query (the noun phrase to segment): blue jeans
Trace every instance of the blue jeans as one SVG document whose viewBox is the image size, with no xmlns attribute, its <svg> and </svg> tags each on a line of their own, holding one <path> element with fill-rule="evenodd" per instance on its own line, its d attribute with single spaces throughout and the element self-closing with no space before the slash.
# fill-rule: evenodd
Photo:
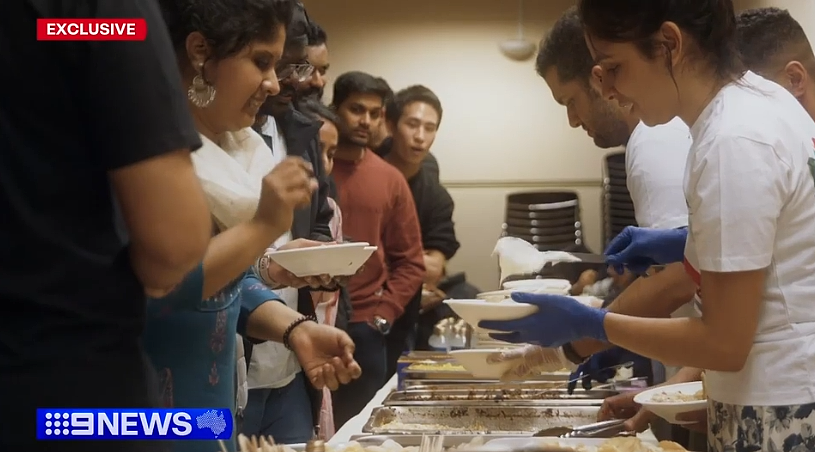
<svg viewBox="0 0 815 452">
<path fill-rule="evenodd" d="M 387 346 L 385 336 L 363 321 L 349 324 L 347 332 L 355 344 L 354 358 L 360 366 L 362 371 L 360 378 L 342 386 L 333 393 L 332 402 L 334 410 L 334 421 L 336 429 L 339 429 L 342 425 L 361 411 L 387 381 Z"/>
<path fill-rule="evenodd" d="M 244 411 L 244 418 L 241 432 L 247 435 L 271 435 L 277 444 L 286 444 L 305 443 L 312 439 L 314 435 L 312 411 L 310 399 L 306 390 L 307 381 L 301 372 L 296 375 L 294 380 L 284 387 L 267 389 L 255 389 L 249 390 L 248 401 Z"/>
</svg>

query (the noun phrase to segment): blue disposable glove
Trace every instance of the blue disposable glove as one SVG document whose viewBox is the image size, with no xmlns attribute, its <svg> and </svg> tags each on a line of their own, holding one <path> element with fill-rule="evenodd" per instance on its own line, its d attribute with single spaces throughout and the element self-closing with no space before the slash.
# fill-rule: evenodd
<svg viewBox="0 0 815 452">
<path fill-rule="evenodd" d="M 592 338 L 603 341 L 607 340 L 604 325 L 605 310 L 590 307 L 582 304 L 574 298 L 558 295 L 515 292 L 511 294 L 515 302 L 531 304 L 538 307 L 538 312 L 523 318 L 505 321 L 487 320 L 481 321 L 478 326 L 485 329 L 500 331 L 502 333 L 489 333 L 493 339 L 513 343 L 527 343 L 547 347 L 558 347 L 566 343 L 583 338 Z"/>
<path fill-rule="evenodd" d="M 625 267 L 637 274 L 642 274 L 650 267 L 654 265 L 664 265 L 683 261 L 687 232 L 687 228 L 675 229 L 654 229 L 629 226 L 613 239 L 606 249 L 605 254 L 607 263 L 612 266 L 617 273 L 623 274 Z"/>
<path fill-rule="evenodd" d="M 609 368 L 628 362 L 632 362 L 636 359 L 641 359 L 640 356 L 619 347 L 615 347 L 592 355 L 585 363 L 582 364 L 569 376 L 568 393 L 572 395 L 579 379 L 584 390 L 590 390 L 592 387 L 592 381 L 596 381 L 600 383 L 604 383 L 616 376 L 617 368 Z"/>
</svg>

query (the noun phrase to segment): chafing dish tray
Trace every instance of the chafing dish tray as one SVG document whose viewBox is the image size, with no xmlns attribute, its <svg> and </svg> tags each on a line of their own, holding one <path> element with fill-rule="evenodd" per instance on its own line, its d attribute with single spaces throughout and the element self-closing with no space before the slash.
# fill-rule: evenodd
<svg viewBox="0 0 815 452">
<path fill-rule="evenodd" d="M 494 380 L 424 380 L 408 379 L 404 381 L 404 388 L 409 391 L 418 390 L 430 391 L 449 390 L 481 391 L 500 390 L 522 390 L 527 389 L 532 390 L 565 389 L 567 385 L 566 382 L 536 381 L 526 381 L 506 382 Z"/>
<path fill-rule="evenodd" d="M 395 435 L 359 434 L 350 436 L 350 440 L 359 442 L 362 446 L 381 445 L 389 440 L 393 441 L 404 447 L 418 447 L 421 443 L 422 434 L 403 435 L 399 434 Z M 494 439 L 507 438 L 507 435 L 475 434 L 464 434 L 460 435 L 445 436 L 443 442 L 443 447 L 447 448 L 465 445 L 472 443 L 482 444 Z"/>
<path fill-rule="evenodd" d="M 438 406 L 445 405 L 468 406 L 490 406 L 498 404 L 516 406 L 549 406 L 558 405 L 581 406 L 599 406 L 605 398 L 617 395 L 616 391 L 598 390 L 590 391 L 580 390 L 570 394 L 564 389 L 545 390 L 523 389 L 469 390 L 448 390 L 442 389 L 433 391 L 416 390 L 391 392 L 382 404 L 386 406 Z"/>
<path fill-rule="evenodd" d="M 595 422 L 599 407 L 506 407 L 502 406 L 480 407 L 450 407 L 436 406 L 428 407 L 422 406 L 404 407 L 392 406 L 376 408 L 363 429 L 363 433 L 390 434 L 443 434 L 448 435 L 479 434 L 530 435 L 543 429 L 552 427 L 584 425 Z"/>
</svg>

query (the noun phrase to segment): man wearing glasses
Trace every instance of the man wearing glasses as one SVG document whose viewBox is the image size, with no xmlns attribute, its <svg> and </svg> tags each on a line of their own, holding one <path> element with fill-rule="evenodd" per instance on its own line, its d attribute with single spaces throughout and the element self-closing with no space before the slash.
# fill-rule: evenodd
<svg viewBox="0 0 815 452">
<path fill-rule="evenodd" d="M 308 18 L 302 3 L 296 1 L 293 16 L 287 28 L 287 39 L 283 57 L 276 68 L 281 90 L 278 95 L 269 97 L 261 109 L 254 129 L 260 133 L 278 162 L 293 154 L 311 163 L 316 177 L 321 184 L 313 196 L 310 208 L 296 211 L 291 231 L 276 241 L 271 247 L 281 249 L 308 247 L 332 240 L 329 225 L 333 212 L 327 201 L 328 189 L 319 143 L 319 130 L 321 125 L 293 109 L 298 84 L 308 79 L 315 68 L 306 61 Z M 245 362 L 247 373 L 248 400 L 243 408 L 243 433 L 250 435 L 271 435 L 280 443 L 305 443 L 314 436 L 315 421 L 319 418 L 322 393 L 314 388 L 304 377 L 295 355 L 282 345 L 275 343 L 252 344 L 244 340 Z M 275 290 L 287 305 L 305 315 L 315 315 L 310 290 L 338 290 L 336 282 L 319 278 L 297 278 L 275 263 L 271 262 L 259 276 L 267 286 Z M 339 307 L 337 326 L 342 328 L 343 306 Z"/>
</svg>

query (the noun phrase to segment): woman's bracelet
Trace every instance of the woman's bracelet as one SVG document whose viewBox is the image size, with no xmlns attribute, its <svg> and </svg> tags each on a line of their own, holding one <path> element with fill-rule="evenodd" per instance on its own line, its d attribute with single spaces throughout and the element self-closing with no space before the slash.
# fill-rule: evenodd
<svg viewBox="0 0 815 452">
<path fill-rule="evenodd" d="M 299 318 L 291 323 L 286 329 L 284 333 L 282 338 L 282 342 L 285 348 L 289 350 L 293 350 L 290 343 L 290 338 L 291 334 L 295 328 L 303 323 L 311 321 L 317 323 L 317 318 L 313 315 L 308 315 Z"/>
</svg>

